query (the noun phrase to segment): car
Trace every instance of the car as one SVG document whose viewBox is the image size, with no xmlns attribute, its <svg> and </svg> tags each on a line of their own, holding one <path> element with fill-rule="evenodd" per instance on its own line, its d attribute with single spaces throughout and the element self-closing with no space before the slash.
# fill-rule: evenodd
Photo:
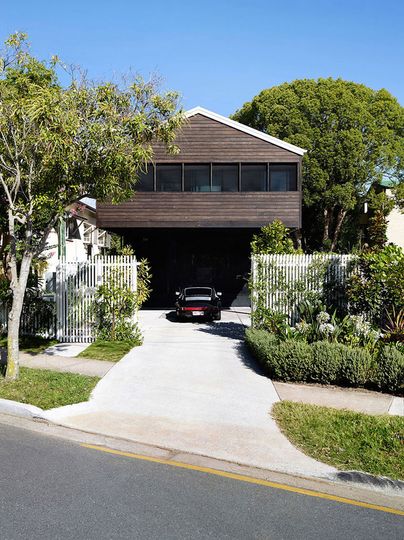
<svg viewBox="0 0 404 540">
<path fill-rule="evenodd" d="M 213 287 L 200 287 L 195 286 L 191 287 L 186 287 L 177 292 L 176 291 L 177 300 L 175 305 L 176 309 L 176 314 L 178 319 L 187 319 L 200 318 L 212 320 L 221 320 L 221 300 L 222 293 L 218 292 L 217 293 Z"/>
</svg>

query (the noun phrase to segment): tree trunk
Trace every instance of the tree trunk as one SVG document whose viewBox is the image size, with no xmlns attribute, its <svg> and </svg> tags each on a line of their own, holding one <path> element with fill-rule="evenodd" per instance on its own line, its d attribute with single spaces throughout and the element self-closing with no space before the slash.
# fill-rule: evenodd
<svg viewBox="0 0 404 540">
<path fill-rule="evenodd" d="M 300 249 L 302 249 L 302 230 L 300 229 L 296 229 L 294 232 L 294 240 L 295 248 Z"/>
<path fill-rule="evenodd" d="M 332 215 L 332 211 L 330 208 L 326 208 L 323 213 L 324 217 L 324 220 L 323 235 L 322 241 L 323 247 L 326 243 L 328 239 L 329 241 L 329 231 L 331 220 Z"/>
<path fill-rule="evenodd" d="M 23 297 L 21 297 L 21 293 L 15 291 L 13 295 L 12 307 L 8 319 L 7 357 L 7 362 L 6 379 L 13 380 L 18 379 L 19 375 L 19 332 L 20 320 L 23 303 Z"/>
<path fill-rule="evenodd" d="M 19 378 L 19 330 L 25 292 L 33 255 L 24 255 L 21 265 L 19 279 L 11 281 L 11 287 L 13 295 L 12 304 L 8 319 L 7 358 L 7 362 L 6 379 L 15 380 Z M 16 275 L 18 269 L 14 268 L 13 274 Z M 15 260 L 12 264 L 16 264 Z"/>
<path fill-rule="evenodd" d="M 10 243 L 10 236 L 6 233 L 5 232 L 2 234 L 0 234 L 0 256 L 3 272 L 5 277 L 10 281 L 11 281 L 11 277 L 10 272 L 8 267 L 9 261 L 9 256 L 7 250 L 8 247 Z"/>
<path fill-rule="evenodd" d="M 334 251 L 336 247 L 343 221 L 347 213 L 347 211 L 341 208 L 338 212 L 336 225 L 331 246 L 331 251 Z"/>
</svg>

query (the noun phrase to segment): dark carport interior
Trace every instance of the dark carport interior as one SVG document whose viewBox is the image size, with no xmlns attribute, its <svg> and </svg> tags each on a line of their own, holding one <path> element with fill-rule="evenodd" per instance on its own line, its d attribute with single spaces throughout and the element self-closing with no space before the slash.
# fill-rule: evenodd
<svg viewBox="0 0 404 540">
<path fill-rule="evenodd" d="M 223 293 L 222 301 L 223 307 L 249 305 L 247 281 L 250 270 L 250 244 L 252 236 L 259 229 L 175 229 L 137 229 L 116 231 L 124 236 L 125 242 L 133 246 L 138 258 L 146 257 L 149 261 L 153 276 L 151 285 L 153 292 L 146 307 L 173 307 L 175 300 L 175 292 L 181 287 L 193 285 L 202 286 L 212 286 Z"/>
</svg>

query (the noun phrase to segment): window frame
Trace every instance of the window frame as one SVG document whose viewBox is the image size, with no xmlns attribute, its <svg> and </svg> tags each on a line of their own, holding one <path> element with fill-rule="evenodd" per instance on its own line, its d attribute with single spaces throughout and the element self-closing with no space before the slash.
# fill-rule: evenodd
<svg viewBox="0 0 404 540">
<path fill-rule="evenodd" d="M 250 162 L 246 161 L 235 162 L 230 161 L 210 162 L 169 162 L 151 163 L 147 166 L 151 166 L 153 171 L 153 191 L 140 191 L 143 193 L 150 193 L 154 192 L 159 193 L 230 193 L 278 193 L 297 192 L 301 191 L 301 180 L 300 176 L 301 166 L 300 162 L 285 162 L 267 161 L 263 162 L 255 161 Z M 197 192 L 185 190 L 185 165 L 194 166 L 209 166 L 209 191 L 203 191 Z M 213 170 L 214 166 L 232 166 L 237 167 L 237 191 L 213 191 Z M 242 190 L 242 166 L 266 166 L 266 189 L 263 191 L 246 191 Z M 295 172 L 296 190 L 276 191 L 271 190 L 271 166 L 282 167 L 294 167 Z M 181 167 L 181 181 L 180 185 L 181 189 L 177 191 L 163 191 L 158 189 L 157 180 L 158 170 L 158 166 Z"/>
<path fill-rule="evenodd" d="M 240 163 L 230 162 L 211 162 L 211 192 L 216 193 L 235 193 L 240 192 Z M 236 185 L 237 188 L 236 191 L 214 191 L 212 190 L 213 186 L 213 166 L 226 166 L 233 167 L 237 168 L 237 172 Z"/>
<path fill-rule="evenodd" d="M 268 192 L 275 193 L 299 192 L 299 163 L 295 162 L 268 162 Z M 295 172 L 296 188 L 295 190 L 288 189 L 284 191 L 276 191 L 272 190 L 271 179 L 271 166 L 282 167 L 294 167 Z"/>
<path fill-rule="evenodd" d="M 184 164 L 182 163 L 157 163 L 155 164 L 156 174 L 156 192 L 163 193 L 174 193 L 183 192 L 184 184 L 183 186 L 184 178 Z M 180 180 L 179 185 L 181 186 L 181 190 L 165 190 L 157 189 L 158 187 L 157 183 L 158 177 L 158 168 L 161 167 L 169 167 L 173 168 L 175 167 L 180 168 Z"/>
<path fill-rule="evenodd" d="M 239 187 L 239 192 L 242 193 L 263 193 L 268 192 L 268 162 L 240 162 L 239 173 L 240 178 Z M 256 166 L 265 167 L 265 188 L 266 189 L 257 191 L 258 190 L 243 190 L 242 177 L 242 170 L 243 166 Z"/>
<path fill-rule="evenodd" d="M 197 162 L 193 163 L 183 163 L 182 165 L 183 175 L 182 192 L 191 193 L 211 193 L 212 191 L 212 163 L 202 162 L 203 163 Z M 185 170 L 187 166 L 192 168 L 192 166 L 196 167 L 200 166 L 209 168 L 208 169 L 208 182 L 209 190 L 207 191 L 194 191 L 185 189 Z"/>
</svg>

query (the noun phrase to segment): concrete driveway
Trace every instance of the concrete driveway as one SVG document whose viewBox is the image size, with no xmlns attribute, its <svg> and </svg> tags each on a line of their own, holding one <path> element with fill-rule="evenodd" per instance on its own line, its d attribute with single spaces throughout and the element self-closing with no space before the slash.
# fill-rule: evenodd
<svg viewBox="0 0 404 540">
<path fill-rule="evenodd" d="M 260 373 L 244 346 L 243 339 L 244 329 L 249 321 L 248 312 L 240 308 L 223 312 L 222 321 L 213 323 L 179 323 L 164 311 L 142 311 L 139 318 L 145 335 L 144 346 L 134 349 L 108 372 L 95 389 L 90 402 L 52 410 L 47 414 L 50 420 L 70 427 L 186 452 L 194 453 L 247 465 L 309 476 L 324 476 L 336 470 L 332 467 L 319 463 L 296 450 L 280 432 L 270 413 L 271 407 L 279 398 L 271 381 Z"/>
</svg>

